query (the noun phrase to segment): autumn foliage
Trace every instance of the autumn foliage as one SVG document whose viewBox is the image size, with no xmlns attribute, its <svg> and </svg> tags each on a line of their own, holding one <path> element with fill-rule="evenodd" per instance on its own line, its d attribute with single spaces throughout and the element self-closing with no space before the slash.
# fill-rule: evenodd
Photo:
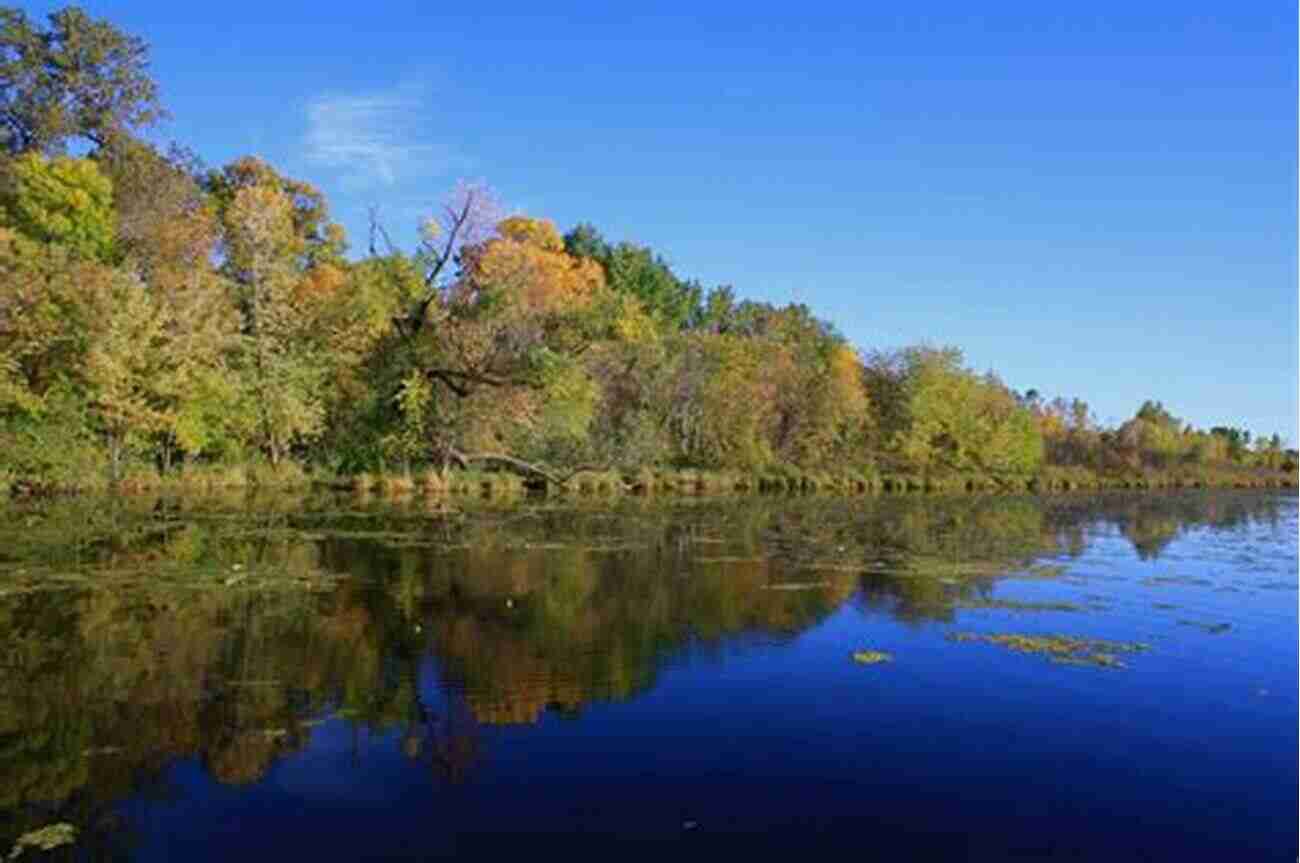
<svg viewBox="0 0 1300 863">
<path fill-rule="evenodd" d="M 679 276 L 659 253 L 632 242 L 609 242 L 589 223 L 564 233 L 550 220 L 509 212 L 485 186 L 462 184 L 421 225 L 421 243 L 408 254 L 376 223 L 366 256 L 352 255 L 320 189 L 252 156 L 206 171 L 183 148 L 160 152 L 137 134 L 161 114 L 142 43 L 78 12 L 56 13 L 45 32 L 16 11 L 0 14 L 1 117 L 7 125 L 0 165 L 0 485 L 56 489 L 143 471 L 162 478 L 202 464 L 296 466 L 334 473 L 445 471 L 458 466 L 513 470 L 536 480 L 582 469 L 631 473 L 647 469 L 850 471 L 859 475 L 1028 477 L 1048 468 L 1116 474 L 1219 466 L 1294 471 L 1295 457 L 1276 436 L 1254 438 L 1238 427 L 1195 430 L 1152 401 L 1116 428 L 1101 428 L 1084 402 L 1016 392 L 994 374 L 969 370 L 958 350 L 925 346 L 864 353 L 804 305 L 745 302 L 727 285 L 711 289 Z M 41 79 L 33 69 L 73 70 Z"/>
</svg>

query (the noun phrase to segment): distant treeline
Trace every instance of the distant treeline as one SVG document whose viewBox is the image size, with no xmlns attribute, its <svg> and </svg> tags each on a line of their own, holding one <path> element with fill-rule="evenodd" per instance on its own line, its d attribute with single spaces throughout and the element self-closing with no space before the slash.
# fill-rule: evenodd
<svg viewBox="0 0 1300 863">
<path fill-rule="evenodd" d="M 872 477 L 1170 476 L 1210 478 L 1295 471 L 1296 454 L 1279 439 L 1236 428 L 1194 429 L 1151 400 L 1117 428 L 1101 427 L 1085 402 L 1017 392 L 991 373 L 967 369 L 959 349 L 923 346 L 863 352 L 805 306 L 743 301 L 730 286 L 708 288 L 676 274 L 660 253 L 629 242 L 612 243 L 586 223 L 563 234 L 550 220 L 506 213 L 483 185 L 460 185 L 422 226 L 418 248 L 400 250 L 377 218 L 354 252 L 318 189 L 250 156 L 210 170 L 179 146 L 162 152 L 139 135 L 163 115 L 144 42 L 71 7 L 35 23 L 15 7 L 0 9 L 0 484 L 31 489 L 75 488 L 109 480 L 144 482 L 236 465 L 270 476 L 396 474 L 475 468 L 512 471 L 535 480 L 559 481 L 578 470 L 829 471 Z"/>
</svg>

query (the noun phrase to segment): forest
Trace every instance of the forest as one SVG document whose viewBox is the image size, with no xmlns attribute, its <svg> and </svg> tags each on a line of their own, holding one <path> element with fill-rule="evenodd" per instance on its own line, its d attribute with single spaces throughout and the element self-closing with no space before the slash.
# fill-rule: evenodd
<svg viewBox="0 0 1300 863">
<path fill-rule="evenodd" d="M 162 149 L 147 136 L 166 115 L 144 41 L 71 6 L 37 22 L 18 9 L 0 7 L 0 483 L 16 493 L 179 485 L 212 486 L 319 482 L 433 492 L 501 481 L 534 487 L 708 488 L 1051 488 L 1165 485 L 1294 485 L 1297 457 L 1278 436 L 1235 427 L 1195 428 L 1152 398 L 1116 427 L 1100 424 L 1084 400 L 1013 389 L 994 373 L 971 369 L 958 348 L 924 345 L 885 349 L 855 345 L 804 305 L 751 302 L 730 285 L 706 286 L 673 270 L 664 251 L 606 238 L 590 223 L 570 227 L 512 211 L 484 183 L 459 183 L 422 223 L 417 247 L 401 249 L 376 216 L 366 237 L 346 237 L 319 189 L 251 155 L 211 168 L 180 144 Z"/>
</svg>

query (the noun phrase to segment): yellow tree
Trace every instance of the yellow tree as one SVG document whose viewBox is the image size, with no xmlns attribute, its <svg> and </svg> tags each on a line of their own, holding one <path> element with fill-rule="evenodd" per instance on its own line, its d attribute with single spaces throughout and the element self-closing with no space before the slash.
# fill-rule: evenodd
<svg viewBox="0 0 1300 863">
<path fill-rule="evenodd" d="M 90 409 L 107 443 L 111 475 L 115 481 L 121 477 L 124 453 L 134 437 L 160 432 L 176 421 L 177 381 L 165 315 L 143 283 L 130 274 L 101 267 L 88 272 L 82 288 L 97 310 L 96 325 L 86 351 L 83 373 Z"/>
<path fill-rule="evenodd" d="M 321 430 L 323 367 L 303 337 L 306 318 L 295 299 L 299 245 L 294 229 L 294 208 L 287 194 L 275 185 L 258 183 L 235 190 L 222 212 L 225 252 L 242 315 L 245 346 L 241 359 L 248 397 L 246 404 L 249 436 L 265 453 L 276 467 L 296 441 L 313 437 Z"/>
</svg>

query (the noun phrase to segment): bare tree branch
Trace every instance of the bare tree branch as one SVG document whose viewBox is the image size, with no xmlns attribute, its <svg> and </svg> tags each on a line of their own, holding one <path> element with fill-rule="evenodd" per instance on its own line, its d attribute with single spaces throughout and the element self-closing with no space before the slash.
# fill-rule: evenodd
<svg viewBox="0 0 1300 863">
<path fill-rule="evenodd" d="M 387 254 L 391 256 L 396 253 L 396 249 L 387 230 L 378 218 L 378 207 L 373 205 L 368 209 L 369 225 L 369 253 L 371 257 L 377 257 L 376 239 L 381 238 L 384 242 Z"/>
<path fill-rule="evenodd" d="M 475 202 L 476 192 L 471 188 L 465 195 L 462 205 L 458 208 L 448 205 L 444 208 L 445 220 L 444 228 L 447 236 L 441 252 L 435 253 L 433 266 L 425 279 L 426 288 L 431 289 L 435 286 L 436 280 L 451 257 L 457 240 L 468 221 Z"/>
<path fill-rule="evenodd" d="M 462 183 L 454 190 L 437 223 L 437 229 L 426 236 L 421 248 L 421 254 L 428 263 L 424 296 L 415 304 L 404 325 L 412 334 L 417 333 L 425 326 L 428 310 L 441 293 L 440 283 L 448 273 L 448 266 L 457 260 L 461 249 L 478 245 L 491 237 L 502 215 L 502 209 L 494 194 L 485 185 Z"/>
</svg>

